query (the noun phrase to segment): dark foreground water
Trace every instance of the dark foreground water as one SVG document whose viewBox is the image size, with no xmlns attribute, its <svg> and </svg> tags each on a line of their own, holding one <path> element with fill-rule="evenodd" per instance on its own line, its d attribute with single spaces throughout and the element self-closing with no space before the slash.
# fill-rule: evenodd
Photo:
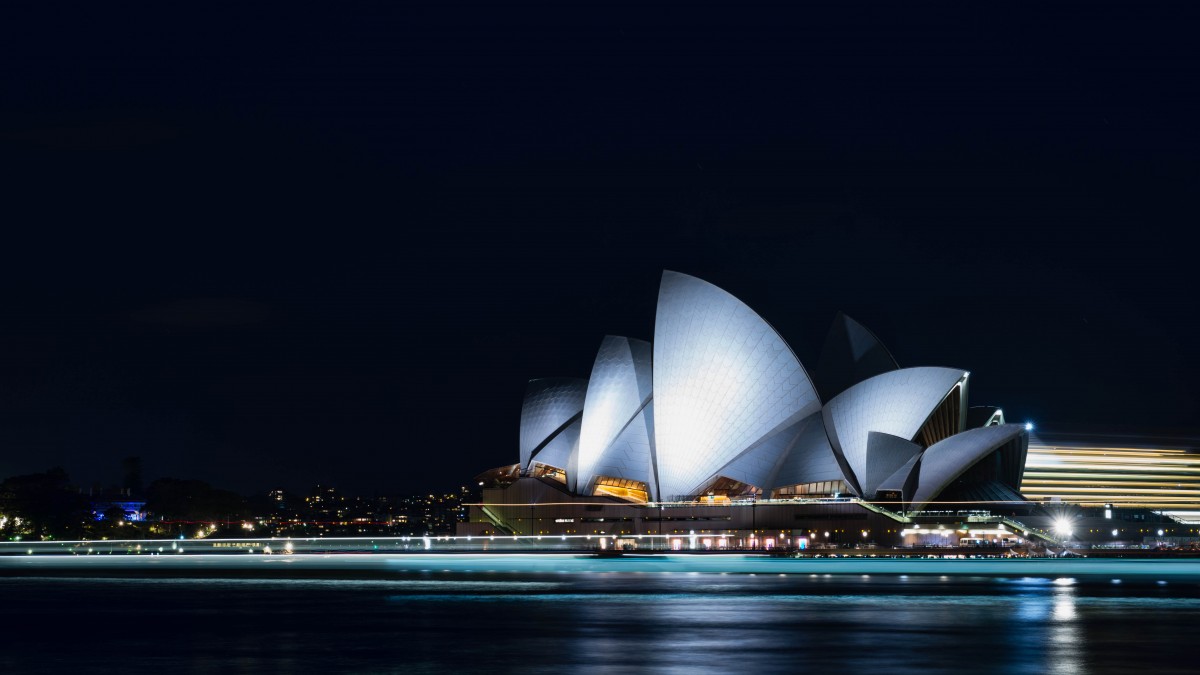
<svg viewBox="0 0 1200 675">
<path fill-rule="evenodd" d="M 1190 579 L 1011 578 L 945 575 L 711 574 L 648 572 L 543 573 L 427 571 L 363 580 L 0 578 L 0 671 L 12 673 L 64 672 L 303 673 L 595 672 L 870 673 L 936 672 L 1053 673 L 1200 672 L 1200 581 Z"/>
</svg>

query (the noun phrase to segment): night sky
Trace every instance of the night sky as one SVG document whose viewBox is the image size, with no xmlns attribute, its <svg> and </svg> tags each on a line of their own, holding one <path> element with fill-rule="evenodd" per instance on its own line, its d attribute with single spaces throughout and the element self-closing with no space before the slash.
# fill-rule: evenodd
<svg viewBox="0 0 1200 675">
<path fill-rule="evenodd" d="M 697 275 L 735 294 L 775 326 L 811 369 L 834 314 L 841 309 L 877 332 L 902 366 L 943 365 L 971 370 L 971 403 L 1002 405 L 1011 421 L 1033 420 L 1045 431 L 1200 437 L 1196 248 L 1200 178 L 1200 59 L 1189 7 L 1126 2 L 1055 9 L 1035 3 L 829 3 L 819 8 L 613 5 L 377 2 L 328 6 L 167 3 L 148 5 L 9 3 L 0 12 L 0 190 L 4 227 L 0 324 L 0 477 L 62 465 L 81 486 L 118 483 L 121 457 L 141 455 L 146 477 L 198 478 L 243 492 L 329 483 L 362 495 L 451 488 L 490 467 L 516 461 L 520 398 L 530 377 L 585 376 L 605 333 L 651 339 L 658 280 L 663 268 Z"/>
</svg>

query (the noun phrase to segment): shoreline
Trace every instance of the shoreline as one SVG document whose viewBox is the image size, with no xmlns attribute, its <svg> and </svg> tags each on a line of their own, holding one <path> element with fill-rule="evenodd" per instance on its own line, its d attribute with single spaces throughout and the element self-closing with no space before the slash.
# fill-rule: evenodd
<svg viewBox="0 0 1200 675">
<path fill-rule="evenodd" d="M 457 553 L 413 553 L 409 554 L 299 554 L 287 556 L 248 555 L 34 556 L 0 558 L 0 578 L 49 577 L 333 579 L 401 579 L 416 575 L 521 574 L 587 574 L 642 573 L 816 575 L 901 575 L 978 577 L 1102 578 L 1135 580 L 1200 579 L 1200 559 L 1043 558 L 977 559 L 868 558 L 786 558 L 738 554 L 709 555 L 645 554 L 605 557 L 576 553 L 507 553 L 501 554 Z"/>
</svg>

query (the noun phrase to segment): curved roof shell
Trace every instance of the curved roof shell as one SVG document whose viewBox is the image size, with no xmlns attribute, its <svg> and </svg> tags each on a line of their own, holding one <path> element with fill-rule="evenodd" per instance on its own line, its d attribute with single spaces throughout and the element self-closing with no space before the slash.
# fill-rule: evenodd
<svg viewBox="0 0 1200 675">
<path fill-rule="evenodd" d="M 827 401 L 856 384 L 882 373 L 899 370 L 899 365 L 883 344 L 870 330 L 847 315 L 839 312 L 831 326 L 813 374 L 813 379 L 823 399 Z"/>
<path fill-rule="evenodd" d="M 779 432 L 755 445 L 721 468 L 715 474 L 766 490 L 770 489 L 781 466 L 793 449 L 801 428 L 799 423 Z"/>
<path fill-rule="evenodd" d="M 576 417 L 559 432 L 554 435 L 532 455 L 531 462 L 543 464 L 566 470 L 570 476 L 570 469 L 574 466 L 579 445 L 581 423 L 580 418 Z"/>
<path fill-rule="evenodd" d="M 860 496 L 869 497 L 864 488 L 868 472 L 868 445 L 870 432 L 879 432 L 911 441 L 929 417 L 955 386 L 967 379 L 969 373 L 958 369 L 935 367 L 919 367 L 898 370 L 878 375 L 855 385 L 837 396 L 823 408 L 824 421 L 834 452 L 840 456 L 849 473 L 847 479 Z"/>
<path fill-rule="evenodd" d="M 658 493 L 654 462 L 654 418 L 653 414 L 654 404 L 651 399 L 621 431 L 593 467 L 592 475 L 587 482 L 581 481 L 580 486 L 584 489 L 592 489 L 591 481 L 600 476 L 619 478 L 644 482 L 652 499 L 657 501 Z"/>
<path fill-rule="evenodd" d="M 815 413 L 803 419 L 795 426 L 798 430 L 797 438 L 770 482 L 773 489 L 795 485 L 827 481 L 844 480 L 844 473 L 838 463 L 827 436 L 821 414 Z"/>
<path fill-rule="evenodd" d="M 538 452 L 582 413 L 587 384 L 586 380 L 575 378 L 543 378 L 529 381 L 522 407 L 520 429 L 520 460 L 522 469 L 528 467 L 533 455 Z"/>
<path fill-rule="evenodd" d="M 896 471 L 879 485 L 878 490 L 897 491 L 901 492 L 902 496 L 911 496 L 915 488 L 915 473 L 914 469 L 921 459 L 921 452 L 912 457 Z"/>
<path fill-rule="evenodd" d="M 887 480 L 907 465 L 911 467 L 922 450 L 921 446 L 899 437 L 875 431 L 868 432 L 866 471 L 862 486 L 864 495 L 872 498 Z"/>
<path fill-rule="evenodd" d="M 910 508 L 917 511 L 933 500 L 947 487 L 974 465 L 997 450 L 1010 456 L 1001 458 L 1003 466 L 1012 466 L 1023 463 L 1028 443 L 1028 434 L 1023 425 L 1015 424 L 1004 424 L 967 430 L 937 443 L 925 450 L 919 462 L 917 484 L 910 501 Z M 1013 476 L 1003 474 L 997 477 L 1005 484 L 1011 484 Z M 1019 474 L 1016 485 L 1009 485 L 1015 490 L 1019 489 Z"/>
<path fill-rule="evenodd" d="M 653 371 L 655 410 L 655 437 L 660 492 L 665 500 L 693 494 L 715 472 L 761 440 L 817 411 L 821 403 L 805 370 L 781 336 L 748 306 L 718 287 L 688 275 L 668 271 L 663 274 L 658 300 L 653 347 Z"/>
<path fill-rule="evenodd" d="M 968 408 L 966 418 L 966 428 L 972 428 L 1005 424 L 1005 421 L 1002 409 L 995 406 L 972 406 Z"/>
<path fill-rule="evenodd" d="M 605 458 L 617 437 L 649 401 L 651 396 L 651 345 L 647 342 L 614 336 L 606 336 L 600 345 L 587 386 L 586 398 L 584 403 L 577 469 L 568 476 L 571 489 L 587 489 L 596 474 L 597 464 L 614 465 L 613 461 Z M 632 478 L 625 474 L 613 477 Z"/>
</svg>

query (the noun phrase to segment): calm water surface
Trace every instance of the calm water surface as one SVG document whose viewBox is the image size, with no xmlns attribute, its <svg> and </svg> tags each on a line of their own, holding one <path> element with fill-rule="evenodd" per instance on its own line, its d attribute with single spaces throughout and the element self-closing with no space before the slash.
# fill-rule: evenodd
<svg viewBox="0 0 1200 675">
<path fill-rule="evenodd" d="M 0 604 L 6 618 L 0 633 L 0 668 L 5 672 L 311 672 L 670 672 L 874 672 L 1117 673 L 1149 668 L 1156 672 L 1200 672 L 1200 582 L 1189 580 L 1036 579 L 948 576 L 763 574 L 428 572 L 371 580 L 148 579 L 0 578 Z"/>
</svg>

